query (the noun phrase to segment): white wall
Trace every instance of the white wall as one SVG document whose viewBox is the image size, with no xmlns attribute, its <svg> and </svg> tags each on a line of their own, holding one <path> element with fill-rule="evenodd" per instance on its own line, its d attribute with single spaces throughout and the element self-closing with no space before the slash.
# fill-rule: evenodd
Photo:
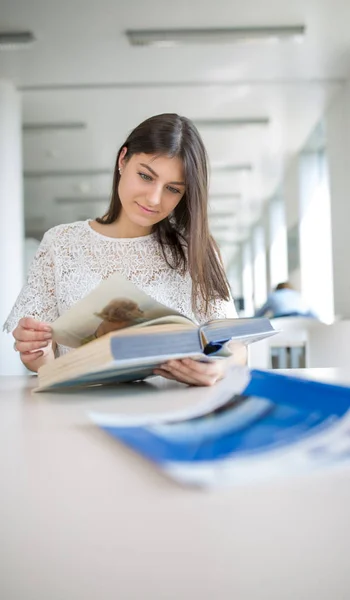
<svg viewBox="0 0 350 600">
<path fill-rule="evenodd" d="M 329 176 L 331 203 L 332 239 L 334 298 L 334 313 L 350 319 L 350 285 L 349 268 L 350 246 L 350 86 L 348 82 L 332 104 L 325 116 L 325 123 L 327 143 L 327 153 L 329 169 Z"/>
<path fill-rule="evenodd" d="M 23 217 L 22 155 L 21 104 L 21 98 L 12 82 L 0 81 L 0 226 L 0 274 L 1 282 L 0 305 L 0 323 L 3 324 L 9 313 L 23 283 L 23 232 L 24 228 Z M 22 374 L 24 369 L 17 354 L 13 350 L 13 336 L 0 332 L 0 375 L 15 375 Z"/>
</svg>

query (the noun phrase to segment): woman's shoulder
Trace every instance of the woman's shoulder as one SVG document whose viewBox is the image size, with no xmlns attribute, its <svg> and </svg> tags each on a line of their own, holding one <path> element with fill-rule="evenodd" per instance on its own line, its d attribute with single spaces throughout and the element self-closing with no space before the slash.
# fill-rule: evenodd
<svg viewBox="0 0 350 600">
<path fill-rule="evenodd" d="M 61 224 L 53 227 L 46 231 L 43 238 L 43 242 L 47 244 L 60 243 L 60 242 L 65 244 L 69 239 L 69 241 L 74 240 L 78 242 L 80 236 L 87 232 L 88 221 L 77 221 L 71 223 Z"/>
</svg>

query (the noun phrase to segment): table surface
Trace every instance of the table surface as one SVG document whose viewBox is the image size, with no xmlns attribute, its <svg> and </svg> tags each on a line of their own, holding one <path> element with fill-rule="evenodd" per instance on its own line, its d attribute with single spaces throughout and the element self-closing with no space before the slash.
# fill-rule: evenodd
<svg viewBox="0 0 350 600">
<path fill-rule="evenodd" d="M 0 382 L 0 597 L 4 600 L 90 600 L 110 598 L 121 600 L 213 599 L 258 600 L 344 600 L 350 598 L 350 518 L 350 472 L 347 468 L 300 477 L 207 492 L 183 488 L 170 481 L 145 461 L 88 422 L 87 413 L 91 410 L 128 413 L 168 411 L 194 405 L 217 392 L 217 388 L 190 388 L 157 378 L 148 382 L 124 385 L 117 388 L 74 394 L 31 394 L 36 377 L 11 378 L 1 377 Z M 310 369 L 288 372 L 321 380 L 350 384 L 350 372 L 343 369 Z"/>
</svg>

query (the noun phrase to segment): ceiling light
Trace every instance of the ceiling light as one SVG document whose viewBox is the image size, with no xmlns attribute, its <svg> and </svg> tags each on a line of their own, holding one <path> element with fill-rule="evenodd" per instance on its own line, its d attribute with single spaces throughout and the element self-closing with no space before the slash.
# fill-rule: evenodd
<svg viewBox="0 0 350 600">
<path fill-rule="evenodd" d="M 85 181 L 83 181 L 73 186 L 73 188 L 76 192 L 77 191 L 82 194 L 87 194 L 91 189 L 91 184 Z"/>
<path fill-rule="evenodd" d="M 64 178 L 77 177 L 81 178 L 85 177 L 106 176 L 113 175 L 113 170 L 107 169 L 86 169 L 82 170 L 54 170 L 32 171 L 24 171 L 24 177 L 28 179 L 58 178 Z"/>
<path fill-rule="evenodd" d="M 235 214 L 233 214 L 228 216 L 214 215 L 210 215 L 209 218 L 210 226 L 214 228 L 230 228 L 233 226 L 232 225 L 236 224 L 237 218 Z"/>
<path fill-rule="evenodd" d="M 221 199 L 225 200 L 240 199 L 242 195 L 240 194 L 242 193 L 238 193 L 232 192 L 234 193 L 222 193 L 214 194 L 210 193 L 209 196 L 209 201 L 213 200 L 213 199 L 217 200 L 221 200 Z"/>
<path fill-rule="evenodd" d="M 295 25 L 293 26 L 241 27 L 231 28 L 176 29 L 134 30 L 127 30 L 125 33 L 131 45 L 136 46 L 152 46 L 163 45 L 164 43 L 181 44 L 187 44 L 228 43 L 251 41 L 261 41 L 268 40 L 272 38 L 285 39 L 290 38 L 294 40 L 296 36 L 303 36 L 305 33 L 305 25 Z"/>
<path fill-rule="evenodd" d="M 266 117 L 245 117 L 243 118 L 215 119 L 193 119 L 193 121 L 197 127 L 201 128 L 204 127 L 235 127 L 258 126 L 265 126 L 269 125 L 270 120 Z"/>
<path fill-rule="evenodd" d="M 68 205 L 76 204 L 80 205 L 90 203 L 103 203 L 107 205 L 110 200 L 107 196 L 92 196 L 88 197 L 84 196 L 74 196 L 72 197 L 59 197 L 55 198 L 55 202 L 59 204 L 70 204 Z"/>
<path fill-rule="evenodd" d="M 87 124 L 83 122 L 39 122 L 37 123 L 24 123 L 22 128 L 24 133 L 38 132 L 61 131 L 74 131 L 79 130 L 86 129 Z"/>
<path fill-rule="evenodd" d="M 221 219 L 231 219 L 235 217 L 236 217 L 236 213 L 229 212 L 225 211 L 213 211 L 209 213 L 209 218 L 211 221 L 216 222 Z"/>
<path fill-rule="evenodd" d="M 253 166 L 251 164 L 247 163 L 243 163 L 241 164 L 236 164 L 216 165 L 212 165 L 212 171 L 229 172 L 249 172 L 253 170 Z"/>
<path fill-rule="evenodd" d="M 31 45 L 35 40 L 34 35 L 29 31 L 0 31 L 0 50 L 6 50 L 19 49 Z"/>
</svg>

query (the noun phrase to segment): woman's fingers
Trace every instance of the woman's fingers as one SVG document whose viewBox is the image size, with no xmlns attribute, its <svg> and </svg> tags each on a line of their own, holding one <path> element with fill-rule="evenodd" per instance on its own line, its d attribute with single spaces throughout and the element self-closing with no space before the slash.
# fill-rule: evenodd
<svg viewBox="0 0 350 600">
<path fill-rule="evenodd" d="M 36 341 L 28 342 L 24 341 L 16 340 L 16 350 L 20 352 L 21 353 L 31 352 L 34 350 L 36 350 L 47 347 L 50 343 L 49 341 Z"/>
<path fill-rule="evenodd" d="M 44 322 L 37 321 L 31 317 L 21 318 L 12 334 L 15 340 L 14 349 L 19 352 L 22 360 L 26 364 L 36 360 L 49 352 L 52 347 L 52 330 L 50 325 Z"/>
<path fill-rule="evenodd" d="M 224 366 L 221 361 L 209 362 L 205 362 L 201 363 L 192 359 L 182 359 L 184 360 L 172 361 L 167 363 L 174 372 L 174 368 L 178 372 L 202 385 L 212 385 L 222 378 L 224 373 Z"/>
<path fill-rule="evenodd" d="M 13 332 L 13 337 L 18 341 L 27 342 L 31 342 L 40 341 L 44 342 L 52 339 L 52 334 L 48 332 L 41 331 L 35 330 L 28 330 L 21 327 L 17 327 Z"/>
<path fill-rule="evenodd" d="M 154 372 L 155 375 L 160 375 L 170 380 L 174 380 L 188 385 L 203 385 L 192 379 L 185 376 L 184 374 L 180 373 L 174 369 L 172 372 L 167 368 L 168 369 L 159 368 L 161 369 L 156 369 Z"/>
<path fill-rule="evenodd" d="M 43 322 L 40 322 L 36 320 L 31 317 L 25 317 L 19 320 L 17 327 L 21 327 L 25 329 L 28 329 L 38 331 L 42 331 L 51 332 L 52 330 L 51 326 L 47 323 Z"/>
<path fill-rule="evenodd" d="M 51 328 L 48 324 L 36 321 L 32 317 L 27 317 L 21 319 L 12 334 L 16 341 L 16 349 L 19 349 L 18 344 L 20 342 L 30 342 L 34 343 L 37 342 L 41 342 L 42 347 L 45 342 L 52 339 L 52 332 Z M 37 348 L 41 346 L 32 346 L 31 350 Z"/>
<path fill-rule="evenodd" d="M 161 376 L 171 380 L 176 380 L 176 377 L 172 375 L 171 374 L 170 372 L 165 370 L 165 369 L 158 368 L 154 370 L 154 375 Z"/>
<path fill-rule="evenodd" d="M 212 362 L 204 362 L 196 361 L 190 358 L 180 360 L 178 361 L 169 361 L 171 365 L 172 362 L 180 363 L 185 366 L 193 372 L 199 374 L 199 375 L 203 374 L 208 375 L 215 375 L 218 371 L 218 361 Z"/>
<path fill-rule="evenodd" d="M 21 357 L 24 363 L 29 363 L 34 361 L 43 356 L 44 352 L 42 351 L 38 351 L 34 352 L 29 352 L 21 353 Z"/>
<path fill-rule="evenodd" d="M 198 363 L 190 359 L 185 359 L 183 360 L 176 360 L 167 362 L 166 364 L 161 366 L 161 370 L 170 375 L 177 380 L 192 385 L 211 386 L 223 376 L 223 368 L 217 363 Z"/>
</svg>

